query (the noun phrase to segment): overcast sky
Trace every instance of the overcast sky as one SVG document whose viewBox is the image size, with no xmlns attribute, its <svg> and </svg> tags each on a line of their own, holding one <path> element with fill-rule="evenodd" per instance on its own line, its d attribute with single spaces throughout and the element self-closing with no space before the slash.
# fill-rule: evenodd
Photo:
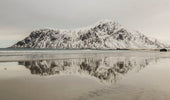
<svg viewBox="0 0 170 100">
<path fill-rule="evenodd" d="M 90 25 L 100 20 L 106 19 L 110 19 L 114 20 L 127 28 L 139 31 L 148 36 L 154 37 L 164 41 L 170 42 L 170 0 L 0 0 L 0 47 L 7 47 L 22 39 L 30 34 L 30 32 L 36 29 L 45 28 L 49 27 L 54 28 L 70 29 L 77 28 Z"/>
</svg>

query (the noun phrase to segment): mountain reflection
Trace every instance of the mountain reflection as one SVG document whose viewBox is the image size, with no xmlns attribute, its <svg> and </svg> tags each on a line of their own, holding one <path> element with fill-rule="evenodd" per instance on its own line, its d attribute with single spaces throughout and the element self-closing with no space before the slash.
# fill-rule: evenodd
<svg viewBox="0 0 170 100">
<path fill-rule="evenodd" d="M 88 76 L 93 77 L 100 80 L 102 82 L 107 82 L 111 83 L 116 81 L 120 79 L 124 74 L 126 74 L 132 70 L 136 71 L 137 72 L 146 67 L 150 62 L 154 62 L 158 59 L 155 58 L 135 57 L 105 57 L 101 58 L 92 58 L 76 59 L 72 59 L 54 60 L 48 60 L 30 61 L 24 61 L 18 62 L 19 65 L 23 65 L 31 71 L 31 74 L 35 74 L 44 76 L 45 75 L 52 75 L 56 74 L 69 75 L 73 75 L 75 74 Z"/>
</svg>

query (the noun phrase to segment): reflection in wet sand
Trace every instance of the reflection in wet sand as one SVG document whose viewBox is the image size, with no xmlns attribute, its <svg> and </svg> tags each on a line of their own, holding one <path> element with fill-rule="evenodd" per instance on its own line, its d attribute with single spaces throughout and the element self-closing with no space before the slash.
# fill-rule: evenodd
<svg viewBox="0 0 170 100">
<path fill-rule="evenodd" d="M 85 76 L 89 76 L 95 78 L 101 82 L 112 83 L 118 81 L 122 76 L 126 74 L 132 70 L 138 72 L 142 69 L 146 67 L 149 63 L 158 61 L 157 60 L 157 58 L 143 57 L 137 57 L 139 58 L 133 57 L 110 57 L 96 58 L 92 57 L 94 58 L 75 59 L 70 59 L 52 60 L 47 60 L 29 61 L 22 61 L 18 62 L 19 65 L 23 65 L 30 70 L 31 74 L 35 74 L 43 76 L 50 75 L 58 74 L 65 75 L 72 75 L 76 74 Z"/>
</svg>

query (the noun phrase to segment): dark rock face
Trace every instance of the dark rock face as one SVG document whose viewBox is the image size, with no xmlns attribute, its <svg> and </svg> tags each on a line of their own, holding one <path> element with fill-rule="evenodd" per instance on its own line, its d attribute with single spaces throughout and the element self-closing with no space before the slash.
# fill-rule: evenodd
<svg viewBox="0 0 170 100">
<path fill-rule="evenodd" d="M 160 49 L 160 52 L 167 52 L 167 49 Z"/>
<path fill-rule="evenodd" d="M 20 46 L 25 44 L 23 43 L 25 42 L 20 41 L 16 44 Z"/>
</svg>

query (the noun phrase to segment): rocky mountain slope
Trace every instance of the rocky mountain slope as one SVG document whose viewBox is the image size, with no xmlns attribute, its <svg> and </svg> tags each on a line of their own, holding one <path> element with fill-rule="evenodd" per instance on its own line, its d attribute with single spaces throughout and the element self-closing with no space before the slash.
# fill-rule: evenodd
<svg viewBox="0 0 170 100">
<path fill-rule="evenodd" d="M 19 42 L 12 46 L 12 48 L 42 48 L 71 49 L 153 49 L 166 47 L 166 45 L 162 43 L 155 39 L 148 38 L 148 37 L 136 31 L 134 32 L 129 31 L 125 28 L 119 24 L 111 20 L 102 20 L 104 21 L 100 21 L 93 25 L 86 28 L 79 29 L 75 30 L 70 30 L 50 29 L 42 29 L 31 32 L 31 34 L 23 40 Z"/>
</svg>

